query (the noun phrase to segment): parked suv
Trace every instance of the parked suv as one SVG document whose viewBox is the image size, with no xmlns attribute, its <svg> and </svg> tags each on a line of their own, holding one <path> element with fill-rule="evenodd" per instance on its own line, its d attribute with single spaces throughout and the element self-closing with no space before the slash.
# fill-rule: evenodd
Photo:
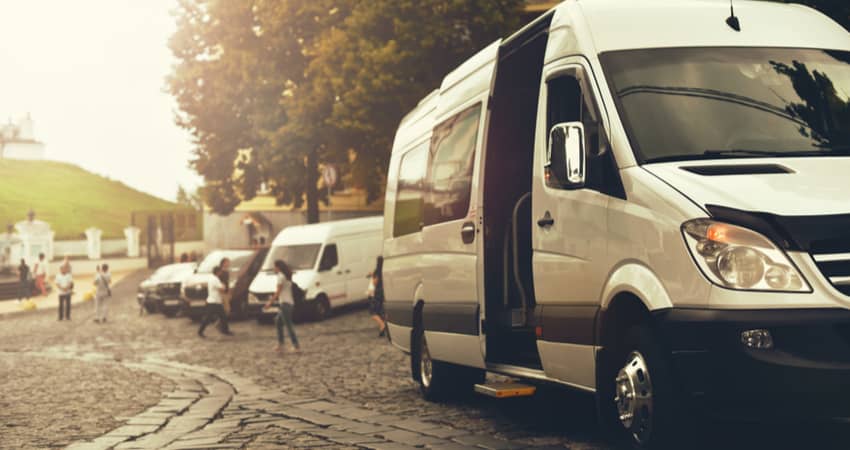
<svg viewBox="0 0 850 450">
<path fill-rule="evenodd" d="M 182 307 L 184 315 L 194 320 L 200 319 L 204 313 L 207 296 L 207 286 L 209 277 L 213 276 L 213 270 L 225 257 L 231 259 L 230 272 L 230 289 L 233 294 L 243 293 L 241 300 L 238 295 L 230 297 L 237 302 L 231 301 L 231 314 L 244 312 L 247 295 L 247 285 L 253 277 L 246 275 L 258 271 L 266 250 L 246 249 L 248 250 L 215 250 L 206 256 L 191 276 L 184 281 L 182 289 Z M 242 285 L 243 289 L 235 289 Z M 248 280 L 240 283 L 244 279 Z"/>
<path fill-rule="evenodd" d="M 161 312 L 167 316 L 172 317 L 180 311 L 182 303 L 180 298 L 182 281 L 193 273 L 197 263 L 178 263 L 163 266 L 159 268 L 147 279 L 141 282 L 138 289 L 137 298 L 140 305 L 149 313 Z"/>
</svg>

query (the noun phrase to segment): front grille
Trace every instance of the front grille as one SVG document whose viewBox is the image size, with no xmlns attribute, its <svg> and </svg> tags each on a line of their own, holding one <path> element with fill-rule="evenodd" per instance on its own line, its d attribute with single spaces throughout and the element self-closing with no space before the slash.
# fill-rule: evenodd
<svg viewBox="0 0 850 450">
<path fill-rule="evenodd" d="M 845 295 L 850 296 L 850 248 L 845 249 L 842 245 L 841 249 L 848 251 L 839 253 L 820 253 L 812 255 L 815 261 L 817 266 L 834 287 Z"/>
<path fill-rule="evenodd" d="M 207 298 L 207 286 L 189 286 L 185 288 L 185 296 L 189 299 L 194 299 L 199 300 Z"/>
<path fill-rule="evenodd" d="M 272 295 L 271 293 L 250 293 L 249 298 L 249 302 L 254 303 L 263 303 L 267 302 Z"/>
<path fill-rule="evenodd" d="M 162 284 L 157 287 L 157 291 L 160 296 L 165 297 L 171 298 L 175 298 L 179 297 L 180 293 L 180 284 Z"/>
</svg>

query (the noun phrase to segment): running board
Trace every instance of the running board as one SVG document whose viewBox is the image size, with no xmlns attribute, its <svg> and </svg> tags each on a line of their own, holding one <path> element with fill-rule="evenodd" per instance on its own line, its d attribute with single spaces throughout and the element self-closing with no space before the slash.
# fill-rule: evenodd
<svg viewBox="0 0 850 450">
<path fill-rule="evenodd" d="M 555 379 L 549 378 L 543 370 L 533 369 L 525 367 L 505 364 L 489 363 L 485 365 L 487 371 L 513 377 L 529 380 L 534 380 L 564 385 L 573 389 L 595 394 L 596 390 L 593 388 L 572 383 Z"/>
<path fill-rule="evenodd" d="M 494 383 L 490 384 L 477 384 L 473 387 L 477 393 L 496 398 L 524 397 L 533 396 L 536 391 L 536 387 L 518 383 Z"/>
</svg>

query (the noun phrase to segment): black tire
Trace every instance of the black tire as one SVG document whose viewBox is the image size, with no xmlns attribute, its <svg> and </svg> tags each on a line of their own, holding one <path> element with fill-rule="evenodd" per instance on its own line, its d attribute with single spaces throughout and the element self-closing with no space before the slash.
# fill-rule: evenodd
<svg viewBox="0 0 850 450">
<path fill-rule="evenodd" d="M 606 353 L 600 360 L 597 397 L 597 406 L 600 423 L 606 434 L 611 433 L 623 447 L 639 450 L 651 450 L 692 448 L 693 442 L 688 442 L 687 437 L 692 436 L 690 420 L 675 386 L 668 357 L 649 326 L 641 325 L 629 329 L 620 343 Z M 633 411 L 633 417 L 629 419 L 629 414 L 625 414 L 626 419 L 621 421 L 621 411 Z M 625 391 L 618 389 L 618 378 L 622 375 L 622 385 L 626 386 Z M 624 392 L 630 392 L 635 395 L 631 398 Z"/>
<path fill-rule="evenodd" d="M 312 303 L 313 303 L 312 317 L 314 321 L 319 322 L 325 320 L 329 316 L 330 312 L 330 304 L 328 298 L 323 294 L 318 296 Z"/>
<path fill-rule="evenodd" d="M 177 315 L 178 311 L 179 310 L 169 309 L 163 309 L 163 313 L 166 317 L 170 318 L 174 318 Z"/>
<path fill-rule="evenodd" d="M 411 366 L 413 375 L 419 385 L 422 396 L 429 401 L 439 401 L 466 394 L 471 393 L 474 384 L 483 383 L 486 377 L 486 372 L 481 369 L 466 367 L 440 361 L 432 360 L 429 353 L 425 336 L 421 328 L 417 328 L 414 332 L 411 355 Z"/>
</svg>

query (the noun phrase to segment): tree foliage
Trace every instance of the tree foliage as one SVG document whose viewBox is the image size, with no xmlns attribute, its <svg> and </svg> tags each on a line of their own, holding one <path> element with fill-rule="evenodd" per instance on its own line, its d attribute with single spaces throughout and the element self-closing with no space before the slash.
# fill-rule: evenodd
<svg viewBox="0 0 850 450">
<path fill-rule="evenodd" d="M 178 101 L 177 123 L 192 133 L 195 143 L 193 166 L 206 182 L 201 191 L 204 201 L 217 213 L 228 214 L 242 201 L 253 197 L 264 182 L 280 203 L 300 207 L 306 202 L 309 222 L 318 221 L 318 202 L 323 198 L 317 187 L 319 165 L 326 163 L 340 164 L 353 184 L 366 188 L 372 199 L 380 193 L 395 128 L 405 112 L 439 83 L 443 75 L 480 48 L 517 27 L 522 0 L 381 0 L 363 3 L 353 0 L 180 0 L 175 13 L 178 29 L 169 43 L 178 62 L 170 78 L 168 87 Z"/>
</svg>

